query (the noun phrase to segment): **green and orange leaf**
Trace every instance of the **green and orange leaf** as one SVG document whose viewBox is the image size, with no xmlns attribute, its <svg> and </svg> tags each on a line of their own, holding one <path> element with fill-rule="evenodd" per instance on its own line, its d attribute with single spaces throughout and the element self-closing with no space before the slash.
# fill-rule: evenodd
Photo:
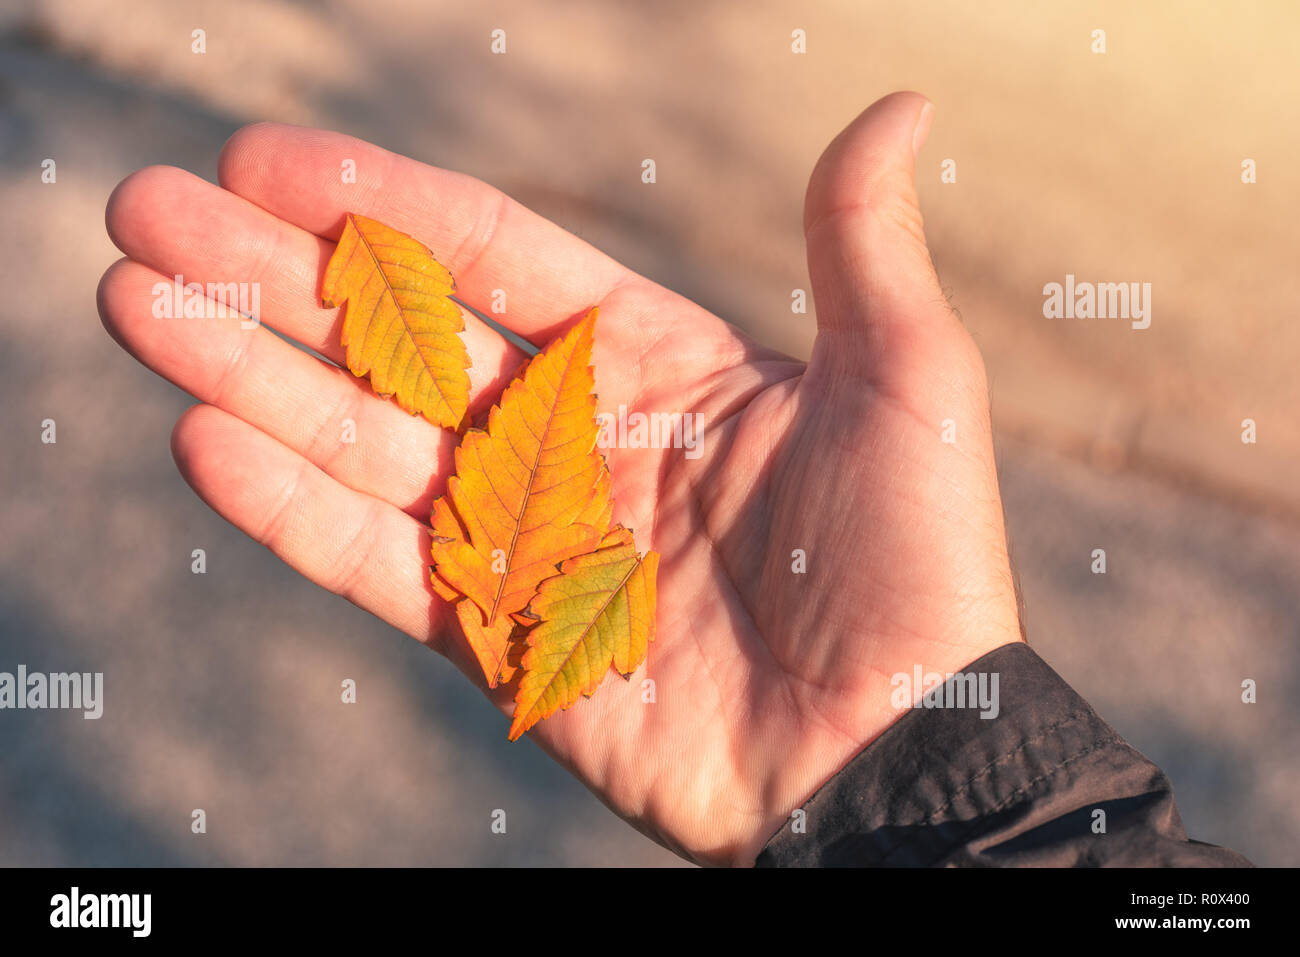
<svg viewBox="0 0 1300 957">
<path fill-rule="evenodd" d="M 527 635 L 527 648 L 521 660 L 522 674 L 516 696 L 516 708 L 508 738 L 515 740 L 540 720 L 575 703 L 581 695 L 592 695 L 612 665 L 626 677 L 642 663 L 655 633 L 656 580 L 658 555 L 652 551 L 639 558 L 630 531 L 618 526 L 605 537 L 599 550 L 564 561 L 559 574 L 542 582 L 527 611 L 539 621 Z"/>
<path fill-rule="evenodd" d="M 590 359 L 596 313 L 594 309 L 579 324 L 532 359 L 489 414 L 486 430 L 468 430 L 455 454 L 456 473 L 448 482 L 448 493 L 434 502 L 432 519 L 435 589 L 444 596 L 463 595 L 481 610 L 482 620 L 465 630 L 490 686 L 495 687 L 500 676 L 503 644 L 512 617 L 525 609 L 542 581 L 553 576 L 564 560 L 596 550 L 608 530 L 612 513 L 609 473 L 596 447 L 598 436 Z M 457 607 L 462 624 L 473 618 Z"/>
<path fill-rule="evenodd" d="M 469 405 L 469 355 L 460 336 L 465 324 L 459 306 L 449 298 L 455 287 L 451 274 L 424 245 L 397 230 L 360 215 L 348 213 L 339 243 L 327 266 L 321 291 L 325 306 L 346 305 L 341 338 L 349 370 L 359 377 L 368 375 L 376 394 L 394 396 L 401 408 L 446 428 L 460 429 Z"/>
</svg>

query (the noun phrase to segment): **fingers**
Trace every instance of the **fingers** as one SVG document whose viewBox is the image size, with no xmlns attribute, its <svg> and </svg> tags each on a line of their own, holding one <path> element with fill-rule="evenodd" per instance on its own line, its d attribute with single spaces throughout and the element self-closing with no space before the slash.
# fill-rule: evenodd
<svg viewBox="0 0 1300 957">
<path fill-rule="evenodd" d="M 219 161 L 220 184 L 278 217 L 319 236 L 337 239 L 345 212 L 360 213 L 402 230 L 429 246 L 454 275 L 460 298 L 534 343 L 543 345 L 570 320 L 603 301 L 617 285 L 636 278 L 630 271 L 560 227 L 535 214 L 497 190 L 469 176 L 432 167 L 338 133 L 263 122 L 240 130 L 226 143 Z M 498 290 L 505 293 L 505 313 L 491 310 Z M 354 182 L 344 173 L 355 170 Z"/>
<path fill-rule="evenodd" d="M 258 284 L 261 320 L 340 364 L 345 353 L 339 343 L 339 309 L 320 307 L 320 281 L 334 245 L 269 213 L 246 200 L 182 170 L 169 167 L 150 167 L 129 176 L 112 192 L 106 214 L 107 228 L 115 244 L 130 258 L 168 277 L 181 275 L 184 282 L 213 283 L 244 282 Z M 504 366 L 514 370 L 524 357 L 522 352 L 475 316 L 466 313 L 463 336 L 473 363 L 470 374 L 472 388 L 483 389 Z"/>
<path fill-rule="evenodd" d="M 428 577 L 428 539 L 420 523 L 391 505 L 343 486 L 293 451 L 234 416 L 210 406 L 198 405 L 184 413 L 172 435 L 172 452 L 185 479 L 214 511 L 270 550 L 311 581 L 338 594 L 415 638 L 438 646 L 450 609 L 434 596 Z"/>
<path fill-rule="evenodd" d="M 153 284 L 170 280 L 131 260 L 121 260 L 107 271 L 99 287 L 99 309 L 106 328 L 123 347 L 146 366 L 199 399 L 238 416 L 300 454 L 345 485 L 398 506 L 421 520 L 427 519 L 438 478 L 451 470 L 455 436 L 401 410 L 394 402 L 377 397 L 364 382 L 305 353 L 262 328 L 243 329 L 238 318 L 157 318 L 151 311 Z M 498 366 L 493 380 L 479 384 L 481 397 L 492 398 L 503 388 L 514 367 Z"/>
</svg>

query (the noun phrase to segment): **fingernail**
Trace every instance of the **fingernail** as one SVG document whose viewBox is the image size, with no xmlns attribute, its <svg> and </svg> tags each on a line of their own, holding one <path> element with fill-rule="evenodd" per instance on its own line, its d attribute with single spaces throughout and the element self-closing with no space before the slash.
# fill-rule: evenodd
<svg viewBox="0 0 1300 957">
<path fill-rule="evenodd" d="M 918 116 L 913 134 L 913 148 L 914 158 L 918 155 L 926 140 L 932 124 L 935 108 L 932 102 L 927 101 Z"/>
</svg>

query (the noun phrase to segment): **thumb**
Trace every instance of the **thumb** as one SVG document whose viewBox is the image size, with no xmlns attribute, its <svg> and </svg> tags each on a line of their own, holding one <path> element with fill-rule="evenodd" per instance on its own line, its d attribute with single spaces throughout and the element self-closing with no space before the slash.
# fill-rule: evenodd
<svg viewBox="0 0 1300 957">
<path fill-rule="evenodd" d="M 806 194 L 804 222 L 810 276 L 816 305 L 819 336 L 852 338 L 858 346 L 881 346 L 892 337 L 889 327 L 901 320 L 923 319 L 940 309 L 951 316 L 928 253 L 914 182 L 915 157 L 928 133 L 934 108 L 920 93 L 902 92 L 887 96 L 870 106 L 831 142 L 816 165 Z"/>
</svg>

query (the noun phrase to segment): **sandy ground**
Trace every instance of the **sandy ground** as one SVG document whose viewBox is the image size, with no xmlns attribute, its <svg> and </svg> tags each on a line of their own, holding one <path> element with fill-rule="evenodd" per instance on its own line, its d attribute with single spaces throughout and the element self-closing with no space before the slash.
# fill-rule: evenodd
<svg viewBox="0 0 1300 957">
<path fill-rule="evenodd" d="M 936 264 L 988 360 L 1008 521 L 1034 645 L 1138 748 L 1172 775 L 1189 831 L 1267 864 L 1300 863 L 1296 699 L 1300 689 L 1300 428 L 1293 363 L 1300 343 L 1294 197 L 1300 194 L 1294 6 L 1054 4 L 1049 14 L 1018 4 L 755 4 L 661 3 L 652 13 L 599 4 L 425 4 L 378 0 L 193 3 L 10 2 L 0 14 L 0 288 L 3 544 L 0 548 L 0 668 L 107 670 L 114 680 L 109 717 L 7 712 L 0 719 L 0 864 L 673 863 L 528 745 L 507 745 L 502 720 L 446 663 L 347 604 L 313 588 L 206 510 L 174 472 L 166 437 L 188 398 L 126 358 L 103 332 L 93 310 L 96 280 L 117 255 L 102 232 L 102 204 L 116 181 L 142 164 L 172 163 L 213 179 L 219 145 L 245 121 L 274 119 L 336 128 L 492 182 L 643 272 L 688 294 L 768 343 L 805 355 L 815 320 L 790 313 L 790 289 L 807 285 L 799 223 L 805 179 L 824 144 L 862 107 L 893 88 L 922 89 L 940 109 L 919 182 Z M 1152 328 L 1043 318 L 1042 286 L 1066 275 L 1154 284 Z M 340 678 L 358 680 L 358 705 L 338 705 Z M 38 442 L 42 419 L 58 420 L 57 445 Z M 1258 704 L 1239 702 L 1243 678 L 1259 681 Z M 492 29 L 507 30 L 507 55 L 489 54 Z M 654 188 L 638 181 L 643 157 L 659 165 Z M 207 550 L 208 574 L 190 574 L 190 551 Z M 1095 547 L 1107 549 L 1109 574 L 1089 573 Z M 190 834 L 194 807 L 208 811 L 208 834 Z M 1258 421 L 1259 444 L 1239 442 L 1245 417 Z M 486 827 L 495 808 L 508 810 L 506 836 Z M 44 158 L 58 160 L 57 184 L 39 182 Z M 808 54 L 790 53 L 794 28 L 807 30 Z M 1257 160 L 1258 183 L 1241 183 L 1242 159 Z M 193 29 L 207 30 L 207 54 L 190 52 Z M 1107 30 L 1107 54 L 1088 51 L 1096 28 Z M 956 160 L 957 182 L 940 182 L 943 160 Z"/>
</svg>

